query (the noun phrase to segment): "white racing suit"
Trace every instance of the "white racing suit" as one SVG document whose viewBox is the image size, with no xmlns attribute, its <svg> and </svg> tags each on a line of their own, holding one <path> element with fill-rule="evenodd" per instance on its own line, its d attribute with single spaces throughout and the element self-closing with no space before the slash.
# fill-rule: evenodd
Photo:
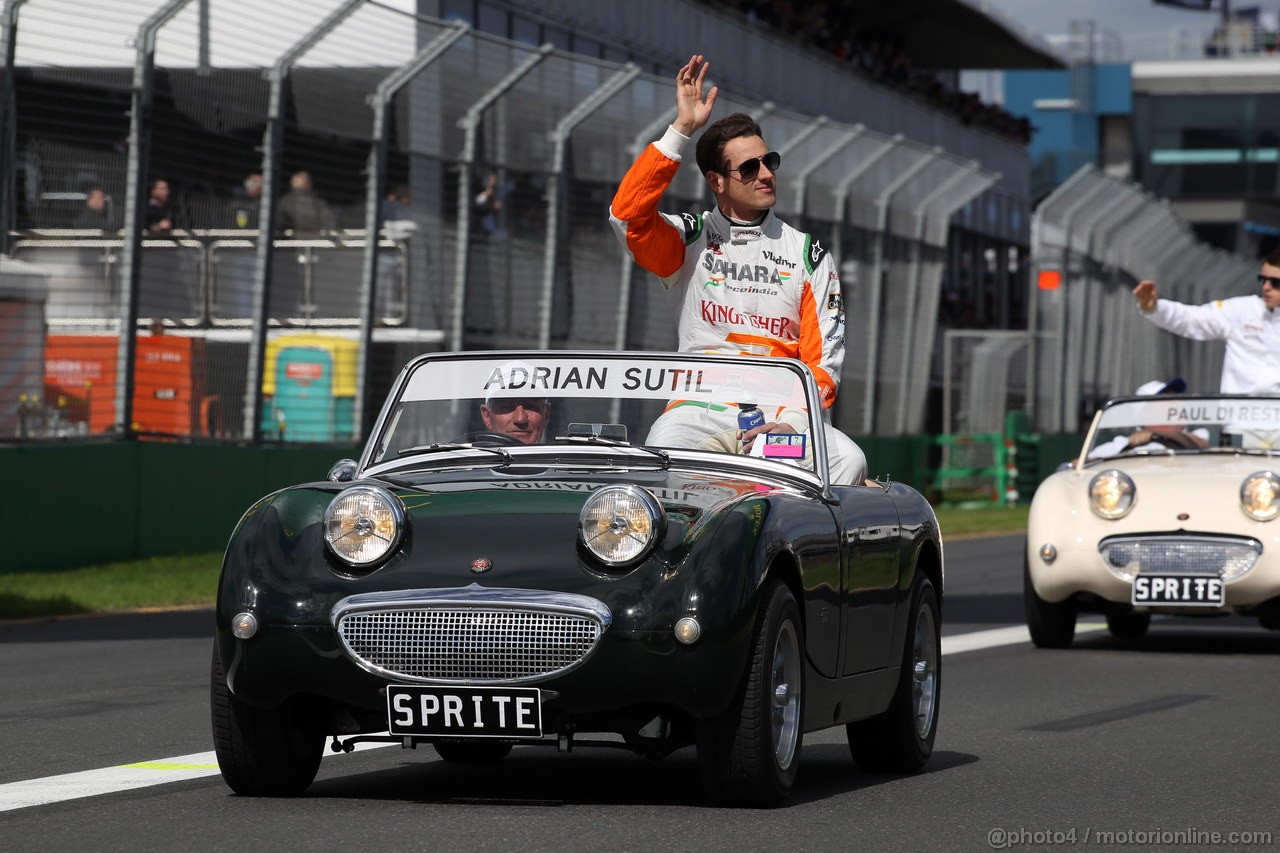
<svg viewBox="0 0 1280 853">
<path fill-rule="evenodd" d="M 1139 312 L 1162 329 L 1195 340 L 1224 340 L 1226 344 L 1219 390 L 1225 394 L 1280 394 L 1280 311 L 1269 310 L 1261 296 L 1249 295 L 1220 300 L 1196 306 L 1161 298 L 1151 312 Z"/>
<path fill-rule="evenodd" d="M 836 396 L 844 355 L 845 324 L 839 277 L 833 259 L 814 238 L 787 225 L 769 211 L 758 225 L 734 224 L 717 209 L 700 214 L 660 214 L 657 203 L 676 175 L 688 139 L 670 127 L 663 138 L 645 148 L 624 178 L 610 207 L 610 222 L 634 261 L 659 277 L 676 310 L 680 351 L 698 353 L 722 353 L 800 358 L 812 369 L 820 392 L 832 482 L 862 484 L 866 474 L 866 457 L 852 440 L 826 423 Z M 654 425 L 648 440 L 655 445 L 698 447 L 709 438 L 715 448 L 742 452 L 737 437 L 737 407 L 706 406 L 676 400 Z M 787 423 L 798 432 L 808 432 L 805 412 L 765 412 L 766 419 Z"/>
</svg>

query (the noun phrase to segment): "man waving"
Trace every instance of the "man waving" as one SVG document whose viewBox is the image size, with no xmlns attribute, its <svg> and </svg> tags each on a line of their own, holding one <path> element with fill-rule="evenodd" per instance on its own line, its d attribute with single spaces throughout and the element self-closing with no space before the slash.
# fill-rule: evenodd
<svg viewBox="0 0 1280 853">
<path fill-rule="evenodd" d="M 676 310 L 680 351 L 798 358 L 808 364 L 818 382 L 825 418 L 836 398 L 844 356 L 844 312 L 836 263 L 814 237 L 796 230 L 773 215 L 780 156 L 768 148 L 754 119 L 740 112 L 725 117 L 708 126 L 696 144 L 696 162 L 716 199 L 716 209 L 699 214 L 670 215 L 658 212 L 659 200 L 674 178 L 692 136 L 708 124 L 717 95 L 715 87 L 702 96 L 709 65 L 701 55 L 694 55 L 676 76 L 677 118 L 663 136 L 641 153 L 624 178 L 611 204 L 610 221 L 634 261 L 659 277 Z M 654 427 L 649 443 L 697 446 L 696 438 L 721 435 L 736 428 L 736 411 L 729 406 L 676 400 Z M 865 456 L 852 440 L 827 425 L 826 438 L 833 482 L 862 483 L 866 468 Z M 783 410 L 766 413 L 766 422 L 742 435 L 745 448 L 762 432 L 803 432 L 808 422 L 806 413 Z"/>
</svg>

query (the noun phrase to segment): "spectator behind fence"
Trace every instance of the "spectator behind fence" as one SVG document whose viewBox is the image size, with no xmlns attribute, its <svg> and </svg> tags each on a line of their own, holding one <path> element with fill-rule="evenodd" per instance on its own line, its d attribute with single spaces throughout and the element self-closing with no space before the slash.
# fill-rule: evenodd
<svg viewBox="0 0 1280 853">
<path fill-rule="evenodd" d="M 475 198 L 475 206 L 481 228 L 491 237 L 497 239 L 505 239 L 509 234 L 506 226 L 504 209 L 506 200 L 514 188 L 514 180 L 500 180 L 497 170 L 490 169 L 488 173 L 484 185 Z"/>
<path fill-rule="evenodd" d="M 238 229 L 257 229 L 259 220 L 259 211 L 263 186 L 263 176 L 257 171 L 245 177 L 242 183 L 242 188 L 237 190 L 228 207 L 225 226 Z"/>
<path fill-rule="evenodd" d="M 405 184 L 398 184 L 385 196 L 380 206 L 380 217 L 386 236 L 392 240 L 401 241 L 409 239 L 417 231 L 417 224 L 412 217 L 411 189 Z"/>
<path fill-rule="evenodd" d="M 167 179 L 159 178 L 151 182 L 149 198 L 145 214 L 145 222 L 146 230 L 151 234 L 168 234 L 174 227 L 173 209 L 170 199 L 170 187 Z"/>
<path fill-rule="evenodd" d="M 327 202 L 315 192 L 311 174 L 306 171 L 298 171 L 293 174 L 290 180 L 291 190 L 280 199 L 277 223 L 280 230 L 290 230 L 299 232 L 336 230 L 336 215 Z"/>
<path fill-rule="evenodd" d="M 406 248 L 401 246 L 393 248 L 382 246 L 377 253 L 377 304 L 381 317 L 390 318 L 404 316 L 407 280 Z M 384 198 L 380 204 L 381 227 L 386 239 L 400 243 L 410 240 L 417 231 L 418 223 L 412 219 L 411 193 L 408 185 L 398 183 Z"/>
<path fill-rule="evenodd" d="M 92 186 L 87 193 L 84 207 L 75 221 L 74 227 L 78 229 L 95 229 L 107 231 L 118 230 L 120 226 L 115 214 L 114 208 L 111 200 L 101 186 Z"/>
</svg>

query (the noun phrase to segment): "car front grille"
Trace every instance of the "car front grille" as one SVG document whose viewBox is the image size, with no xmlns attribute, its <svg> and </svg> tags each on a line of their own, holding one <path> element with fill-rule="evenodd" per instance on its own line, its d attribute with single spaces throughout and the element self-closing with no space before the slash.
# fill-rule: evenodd
<svg viewBox="0 0 1280 853">
<path fill-rule="evenodd" d="M 1249 538 L 1174 536 L 1119 537 L 1104 540 L 1098 545 L 1101 556 L 1108 569 L 1123 580 L 1130 581 L 1139 573 L 1156 574 L 1216 575 L 1227 581 L 1237 579 L 1252 570 L 1262 550 L 1261 543 Z"/>
<path fill-rule="evenodd" d="M 349 653 L 366 668 L 394 677 L 417 681 L 508 682 L 540 678 L 570 669 L 588 657 L 603 633 L 604 625 L 591 615 L 514 607 L 463 606 L 445 603 L 428 605 L 349 611 L 336 621 L 339 634 Z"/>
</svg>

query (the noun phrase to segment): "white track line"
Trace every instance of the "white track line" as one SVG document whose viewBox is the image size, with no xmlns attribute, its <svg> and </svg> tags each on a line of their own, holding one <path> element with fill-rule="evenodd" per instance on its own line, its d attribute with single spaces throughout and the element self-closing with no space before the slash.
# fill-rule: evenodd
<svg viewBox="0 0 1280 853">
<path fill-rule="evenodd" d="M 0 811 L 4 811 L 129 790 L 153 785 L 190 780 L 218 774 L 215 754 L 211 751 L 115 767 L 84 771 L 43 778 L 10 783 L 0 786 Z"/>
<path fill-rule="evenodd" d="M 960 653 L 1022 643 L 1032 642 L 1026 625 L 1013 626 L 942 637 L 942 651 L 944 655 Z M 1105 624 L 1097 623 L 1079 623 L 1076 628 L 1076 635 L 1105 630 Z"/>
<path fill-rule="evenodd" d="M 0 812 L 165 784 L 203 778 L 220 774 L 215 752 L 204 752 L 125 765 L 21 781 L 0 785 Z M 355 752 L 395 745 L 388 743 L 361 743 L 355 745 Z M 324 757 L 334 755 L 326 746 Z"/>
<path fill-rule="evenodd" d="M 215 752 L 209 751 L 112 767 L 15 782 L 0 785 L 0 812 L 213 776 L 219 773 Z M 1031 642 L 1026 626 L 1007 627 L 942 637 L 942 653 L 948 655 Z M 1105 629 L 1101 624 L 1079 624 L 1077 634 Z M 363 743 L 356 746 L 356 751 L 394 745 L 392 744 Z M 333 755 L 326 747 L 325 757 Z"/>
</svg>

